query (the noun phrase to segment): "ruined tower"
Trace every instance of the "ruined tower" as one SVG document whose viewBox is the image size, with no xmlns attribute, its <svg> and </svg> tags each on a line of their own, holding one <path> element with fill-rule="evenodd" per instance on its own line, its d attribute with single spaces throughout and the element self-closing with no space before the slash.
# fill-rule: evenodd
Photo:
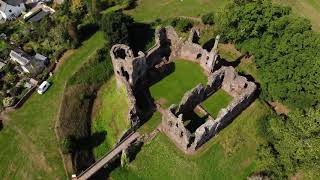
<svg viewBox="0 0 320 180">
<path fill-rule="evenodd" d="M 135 56 L 132 50 L 129 46 L 122 44 L 117 44 L 112 47 L 111 52 L 111 57 L 117 82 L 118 87 L 121 85 L 126 84 L 130 85 L 132 88 L 145 74 L 147 69 L 146 58 L 146 57 L 144 53 L 140 51 L 137 56 Z"/>
</svg>

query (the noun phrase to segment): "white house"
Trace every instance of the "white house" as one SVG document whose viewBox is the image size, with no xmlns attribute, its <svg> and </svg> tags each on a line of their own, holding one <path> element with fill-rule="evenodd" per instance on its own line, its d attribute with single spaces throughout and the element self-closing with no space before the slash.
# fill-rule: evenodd
<svg viewBox="0 0 320 180">
<path fill-rule="evenodd" d="M 20 49 L 15 49 L 10 51 L 10 59 L 15 62 L 19 64 L 23 71 L 23 72 L 27 73 L 36 74 L 40 73 L 44 70 L 46 61 L 47 61 L 47 57 L 44 56 L 40 54 L 37 54 L 37 55 L 33 57 L 29 55 Z"/>
<path fill-rule="evenodd" d="M 10 20 L 14 19 L 22 14 L 22 12 L 26 10 L 26 8 L 23 0 L 0 0 L 0 21 L 3 21 Z"/>
<path fill-rule="evenodd" d="M 49 14 L 51 14 L 55 13 L 55 10 L 47 6 L 42 2 L 39 2 L 38 4 L 27 13 L 23 16 L 23 18 L 25 21 L 32 22 L 37 22 L 41 20 L 41 19 Z"/>
</svg>

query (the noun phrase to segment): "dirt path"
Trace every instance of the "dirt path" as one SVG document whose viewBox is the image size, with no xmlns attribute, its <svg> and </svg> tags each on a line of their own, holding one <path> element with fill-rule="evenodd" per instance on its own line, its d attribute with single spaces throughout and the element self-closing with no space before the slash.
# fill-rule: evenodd
<svg viewBox="0 0 320 180">
<path fill-rule="evenodd" d="M 288 115 L 290 111 L 290 109 L 284 105 L 278 102 L 268 102 L 272 108 L 277 114 L 282 115 L 280 114 Z"/>
<path fill-rule="evenodd" d="M 178 16 L 181 18 L 189 19 L 190 20 L 197 21 L 201 22 L 201 18 L 199 17 L 183 16 Z"/>
</svg>

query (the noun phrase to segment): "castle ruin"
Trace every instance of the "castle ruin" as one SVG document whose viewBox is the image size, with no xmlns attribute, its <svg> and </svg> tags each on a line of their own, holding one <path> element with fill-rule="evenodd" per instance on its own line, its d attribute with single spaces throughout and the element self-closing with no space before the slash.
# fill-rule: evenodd
<svg viewBox="0 0 320 180">
<path fill-rule="evenodd" d="M 114 45 L 110 52 L 118 87 L 124 86 L 127 92 L 130 106 L 128 117 L 132 125 L 138 127 L 142 121 L 156 110 L 156 106 L 151 96 L 148 88 L 159 79 L 160 76 L 167 75 L 165 70 L 168 64 L 173 62 L 177 59 L 182 59 L 192 61 L 197 63 L 201 66 L 208 78 L 208 82 L 206 85 L 200 84 L 185 94 L 179 105 L 172 105 L 162 113 L 162 126 L 165 133 L 186 153 L 195 151 L 230 123 L 238 115 L 249 106 L 254 99 L 257 88 L 256 84 L 239 75 L 233 67 L 227 67 L 223 66 L 218 69 L 219 57 L 218 48 L 219 36 L 217 36 L 213 47 L 211 51 L 206 50 L 196 43 L 200 36 L 199 30 L 193 28 L 187 41 L 179 37 L 174 28 L 169 26 L 164 28 L 157 29 L 155 33 L 155 45 L 145 53 L 140 51 L 136 55 L 129 46 L 121 44 Z M 229 95 L 233 97 L 233 101 L 225 108 L 221 109 L 216 118 L 213 118 L 200 104 L 220 89 L 226 91 Z M 184 117 L 196 109 L 202 112 L 207 118 L 206 122 L 196 129 L 193 135 L 184 125 Z"/>
</svg>

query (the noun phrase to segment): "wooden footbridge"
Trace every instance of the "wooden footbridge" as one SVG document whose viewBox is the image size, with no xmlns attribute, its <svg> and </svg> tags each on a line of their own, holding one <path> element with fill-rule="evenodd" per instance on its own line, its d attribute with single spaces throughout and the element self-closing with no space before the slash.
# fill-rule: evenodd
<svg viewBox="0 0 320 180">
<path fill-rule="evenodd" d="M 120 153 L 123 151 L 121 150 L 127 149 L 130 144 L 132 143 L 140 136 L 138 132 L 135 132 L 129 135 L 120 142 L 118 143 L 116 147 L 101 158 L 84 171 L 82 172 L 77 176 L 72 178 L 72 179 L 79 180 L 86 180 L 90 178 L 92 176 L 98 171 L 102 168 L 116 156 Z"/>
</svg>

